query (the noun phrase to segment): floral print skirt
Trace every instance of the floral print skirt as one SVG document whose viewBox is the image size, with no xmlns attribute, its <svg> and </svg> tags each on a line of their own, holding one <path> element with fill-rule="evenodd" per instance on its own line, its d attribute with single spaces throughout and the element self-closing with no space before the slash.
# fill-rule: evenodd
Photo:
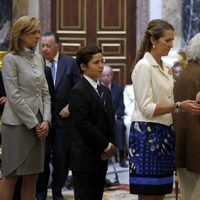
<svg viewBox="0 0 200 200">
<path fill-rule="evenodd" d="M 172 192 L 173 182 L 173 175 L 175 167 L 175 153 L 174 149 L 175 143 L 175 136 L 173 126 L 168 126 L 161 124 L 157 123 L 141 122 L 132 122 L 130 131 L 129 140 L 129 154 L 130 158 L 129 162 L 130 166 L 129 178 L 130 186 L 130 193 L 134 194 L 145 195 L 162 195 L 167 194 Z"/>
</svg>

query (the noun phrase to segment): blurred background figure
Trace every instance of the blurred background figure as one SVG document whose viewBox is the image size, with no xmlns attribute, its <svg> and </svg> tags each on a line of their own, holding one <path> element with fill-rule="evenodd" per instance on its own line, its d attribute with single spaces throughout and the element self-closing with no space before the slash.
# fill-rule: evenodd
<svg viewBox="0 0 200 200">
<path fill-rule="evenodd" d="M 107 65 L 104 65 L 104 67 L 102 75 L 101 80 L 104 85 L 110 89 L 112 97 L 112 106 L 115 116 L 115 132 L 114 130 L 115 137 L 115 141 L 119 156 L 119 163 L 121 167 L 128 167 L 127 163 L 126 162 L 126 143 L 125 134 L 126 128 L 124 124 L 124 110 L 125 108 L 123 100 L 123 87 L 116 83 L 112 82 L 113 78 L 113 71 L 111 67 Z"/>
<path fill-rule="evenodd" d="M 176 81 L 178 77 L 181 73 L 184 67 L 180 62 L 177 62 L 173 65 L 172 70 L 174 81 Z"/>
<path fill-rule="evenodd" d="M 129 84 L 124 87 L 124 92 L 123 94 L 124 98 L 125 112 L 124 119 L 124 123 L 126 127 L 126 146 L 128 150 L 129 142 L 129 136 L 130 128 L 132 120 L 132 115 L 134 111 L 135 107 L 135 97 L 133 87 L 133 85 Z"/>
</svg>

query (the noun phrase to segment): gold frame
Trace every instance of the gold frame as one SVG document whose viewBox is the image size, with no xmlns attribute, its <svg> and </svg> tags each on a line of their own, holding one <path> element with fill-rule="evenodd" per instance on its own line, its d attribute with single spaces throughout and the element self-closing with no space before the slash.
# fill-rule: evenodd
<svg viewBox="0 0 200 200">
<path fill-rule="evenodd" d="M 0 70 L 2 68 L 2 64 L 4 55 L 8 52 L 6 51 L 0 51 Z"/>
</svg>

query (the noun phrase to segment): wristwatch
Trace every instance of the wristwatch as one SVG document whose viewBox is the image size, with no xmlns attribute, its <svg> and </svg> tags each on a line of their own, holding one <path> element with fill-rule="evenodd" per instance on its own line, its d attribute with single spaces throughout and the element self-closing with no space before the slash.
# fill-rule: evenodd
<svg viewBox="0 0 200 200">
<path fill-rule="evenodd" d="M 174 110 L 177 114 L 180 110 L 180 102 L 176 102 L 174 105 Z"/>
</svg>

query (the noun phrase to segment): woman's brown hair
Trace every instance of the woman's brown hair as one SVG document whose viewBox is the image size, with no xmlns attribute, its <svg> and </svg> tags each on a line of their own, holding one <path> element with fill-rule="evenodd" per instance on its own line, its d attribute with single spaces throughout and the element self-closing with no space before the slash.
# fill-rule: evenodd
<svg viewBox="0 0 200 200">
<path fill-rule="evenodd" d="M 147 28 L 145 32 L 142 40 L 141 43 L 139 50 L 136 56 L 135 63 L 135 64 L 144 56 L 145 52 L 149 52 L 150 51 L 152 47 L 151 38 L 152 37 L 157 40 L 163 36 L 164 31 L 169 29 L 174 30 L 173 26 L 169 23 L 168 22 L 161 19 L 154 19 L 149 22 Z"/>
</svg>

